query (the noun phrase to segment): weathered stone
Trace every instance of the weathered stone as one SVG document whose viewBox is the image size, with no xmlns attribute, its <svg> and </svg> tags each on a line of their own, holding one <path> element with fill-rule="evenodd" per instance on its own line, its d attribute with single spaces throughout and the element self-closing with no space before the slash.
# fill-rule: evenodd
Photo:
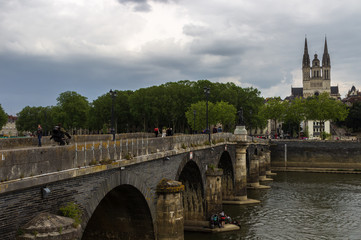
<svg viewBox="0 0 361 240">
<path fill-rule="evenodd" d="M 167 179 L 162 179 L 157 188 L 158 197 L 157 206 L 157 220 L 156 218 L 158 233 L 158 240 L 184 240 L 184 227 L 183 206 L 181 194 L 180 192 L 184 190 L 184 185 L 180 182 Z"/>
<path fill-rule="evenodd" d="M 80 238 L 81 229 L 80 225 L 76 226 L 73 219 L 48 213 L 41 213 L 29 222 L 22 227 L 19 231 L 19 235 L 16 239 L 21 240 L 36 239 L 43 240 L 72 240 Z"/>
<path fill-rule="evenodd" d="M 214 168 L 213 169 L 209 168 L 207 169 L 206 176 L 205 198 L 206 202 L 206 219 L 208 219 L 214 214 L 218 213 L 222 211 L 222 179 L 223 171 L 222 169 Z"/>
</svg>

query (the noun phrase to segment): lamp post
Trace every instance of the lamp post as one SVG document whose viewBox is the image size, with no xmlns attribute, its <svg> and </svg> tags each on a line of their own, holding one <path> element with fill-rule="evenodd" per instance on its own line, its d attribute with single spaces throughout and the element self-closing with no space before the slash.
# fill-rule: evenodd
<svg viewBox="0 0 361 240">
<path fill-rule="evenodd" d="M 112 91 L 112 88 L 109 92 L 111 95 L 112 100 L 111 113 L 111 133 L 113 136 L 113 141 L 115 141 L 115 136 L 114 121 L 114 99 L 116 95 L 116 90 Z"/>
<path fill-rule="evenodd" d="M 204 92 L 206 96 L 206 132 L 208 133 L 209 137 L 209 143 L 211 142 L 210 129 L 209 130 L 208 114 L 208 99 L 210 92 L 210 88 L 208 87 L 204 87 Z"/>
<path fill-rule="evenodd" d="M 195 134 L 195 120 L 196 114 L 196 110 L 193 111 L 194 119 L 194 123 L 193 130 L 193 134 Z"/>
<path fill-rule="evenodd" d="M 44 114 L 44 136 L 47 136 L 47 112 L 45 109 Z"/>
</svg>

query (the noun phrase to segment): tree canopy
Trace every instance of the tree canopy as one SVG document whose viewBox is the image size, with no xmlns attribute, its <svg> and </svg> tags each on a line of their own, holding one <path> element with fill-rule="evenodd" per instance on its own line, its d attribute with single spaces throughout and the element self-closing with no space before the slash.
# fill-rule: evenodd
<svg viewBox="0 0 361 240">
<path fill-rule="evenodd" d="M 172 127 L 175 132 L 189 132 L 193 125 L 188 120 L 186 113 L 192 105 L 206 100 L 206 96 L 204 92 L 204 87 L 209 87 L 210 91 L 208 99 L 210 106 L 219 104 L 223 106 L 218 111 L 218 119 L 210 121 L 211 124 L 221 123 L 227 125 L 230 129 L 233 127 L 237 109 L 243 108 L 246 125 L 257 127 L 264 126 L 265 121 L 259 111 L 263 104 L 263 99 L 257 89 L 251 88 L 242 88 L 232 83 L 213 83 L 208 80 L 191 81 L 186 80 L 175 82 L 170 82 L 157 86 L 153 86 L 132 91 L 126 91 L 116 90 L 114 102 L 114 114 L 116 125 L 115 127 L 117 132 L 151 131 L 156 127 Z M 87 128 L 94 131 L 106 131 L 110 128 L 112 101 L 110 93 L 105 93 L 90 103 L 88 102 L 87 98 L 73 91 L 67 91 L 59 95 L 57 106 L 43 107 L 26 107 L 17 115 L 20 119 L 18 128 L 27 131 L 33 128 L 35 122 L 45 123 L 51 125 L 60 122 L 66 128 Z M 198 118 L 205 118 L 205 112 L 196 109 Z M 24 119 L 33 119 L 31 124 Z M 204 125 L 198 129 L 204 128 Z"/>
<path fill-rule="evenodd" d="M 62 123 L 64 127 L 69 128 L 86 128 L 87 124 L 87 116 L 89 108 L 89 104 L 86 97 L 82 96 L 74 91 L 68 91 L 60 94 L 57 99 L 58 103 L 57 106 L 60 107 L 62 114 Z"/>
<path fill-rule="evenodd" d="M 3 126 L 7 123 L 8 119 L 8 116 L 3 109 L 0 103 L 0 130 L 1 130 Z"/>
<path fill-rule="evenodd" d="M 339 101 L 330 97 L 328 93 L 324 92 L 318 96 L 314 96 L 306 99 L 305 102 L 305 111 L 306 119 L 311 120 L 315 120 L 324 121 L 329 120 L 336 121 L 340 120 L 341 121 L 345 120 L 348 114 L 347 106 L 340 101 Z"/>
</svg>

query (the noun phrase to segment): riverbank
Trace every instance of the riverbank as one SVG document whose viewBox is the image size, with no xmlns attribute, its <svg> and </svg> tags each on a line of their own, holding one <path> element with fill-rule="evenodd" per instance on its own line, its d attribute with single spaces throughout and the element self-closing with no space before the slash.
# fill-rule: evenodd
<svg viewBox="0 0 361 240">
<path fill-rule="evenodd" d="M 320 173 L 325 173 L 344 174 L 361 174 L 361 170 L 359 169 L 346 169 L 326 168 L 314 168 L 294 167 L 272 167 L 272 171 L 275 172 L 301 172 Z"/>
<path fill-rule="evenodd" d="M 314 171 L 321 172 L 327 171 L 336 172 L 340 171 L 357 172 L 357 170 L 361 170 L 361 142 L 339 141 L 314 141 L 294 140 L 290 141 L 282 140 L 272 140 L 270 148 L 271 152 L 271 166 L 274 170 L 279 169 L 281 170 L 286 168 L 290 170 L 296 170 L 305 169 L 309 171 Z"/>
</svg>

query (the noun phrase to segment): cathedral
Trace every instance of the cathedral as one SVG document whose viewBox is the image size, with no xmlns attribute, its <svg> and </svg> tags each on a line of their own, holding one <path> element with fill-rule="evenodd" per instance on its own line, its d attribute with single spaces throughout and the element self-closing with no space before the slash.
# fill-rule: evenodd
<svg viewBox="0 0 361 240">
<path fill-rule="evenodd" d="M 329 93 L 331 97 L 339 99 L 340 97 L 338 86 L 331 86 L 331 67 L 330 56 L 328 52 L 327 39 L 325 38 L 324 50 L 322 58 L 322 66 L 317 54 L 315 54 L 311 64 L 310 57 L 308 51 L 307 38 L 305 38 L 305 42 L 303 58 L 302 64 L 303 88 L 291 88 L 292 98 L 299 97 L 303 97 L 305 98 L 325 92 Z"/>
</svg>

